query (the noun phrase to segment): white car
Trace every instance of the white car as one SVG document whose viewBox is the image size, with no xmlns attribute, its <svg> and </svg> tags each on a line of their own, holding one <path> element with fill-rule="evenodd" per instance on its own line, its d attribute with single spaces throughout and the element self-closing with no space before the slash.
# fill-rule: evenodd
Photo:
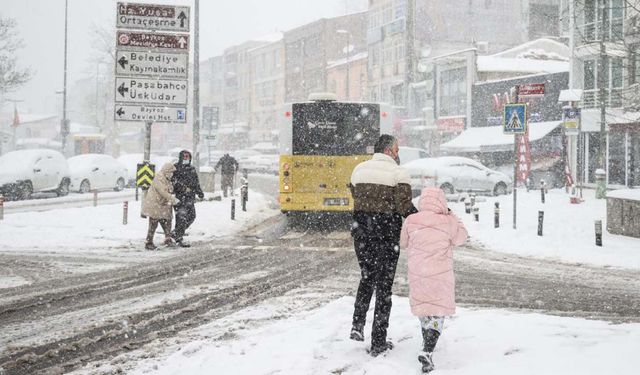
<svg viewBox="0 0 640 375">
<path fill-rule="evenodd" d="M 399 148 L 399 155 L 401 166 L 411 161 L 418 159 L 426 158 L 430 156 L 429 152 L 426 150 L 420 148 L 401 146 Z"/>
<path fill-rule="evenodd" d="M 418 159 L 403 165 L 409 172 L 411 179 L 412 191 L 416 197 L 424 187 L 433 186 L 439 187 L 447 194 L 453 194 L 457 192 L 488 192 L 494 195 L 503 195 L 508 193 L 512 183 L 511 178 L 504 173 L 490 169 L 478 162 L 469 158 L 450 156 L 442 157 Z"/>
<path fill-rule="evenodd" d="M 68 195 L 70 183 L 70 176 L 67 162 L 62 154 L 58 151 L 46 149 L 34 149 L 32 150 L 19 150 L 6 153 L 0 157 L 0 194 L 8 198 L 21 199 L 28 199 L 35 192 L 54 192 L 59 196 Z"/>
<path fill-rule="evenodd" d="M 71 177 L 71 190 L 81 193 L 86 193 L 92 190 L 99 190 L 112 189 L 116 191 L 120 191 L 124 189 L 127 180 L 128 172 L 126 167 L 121 163 L 109 155 L 99 154 L 83 154 L 69 158 L 68 160 Z"/>
</svg>

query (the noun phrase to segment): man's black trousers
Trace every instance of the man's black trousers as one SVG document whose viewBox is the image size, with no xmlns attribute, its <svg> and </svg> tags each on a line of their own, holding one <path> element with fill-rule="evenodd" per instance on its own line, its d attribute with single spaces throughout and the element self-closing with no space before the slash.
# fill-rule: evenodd
<svg viewBox="0 0 640 375">
<path fill-rule="evenodd" d="M 399 245 L 397 240 L 389 237 L 381 237 L 356 236 L 354 240 L 354 245 L 361 272 L 361 278 L 357 292 L 354 309 L 353 322 L 353 327 L 364 327 L 367 313 L 372 295 L 375 289 L 376 297 L 375 310 L 372 331 L 372 346 L 381 346 L 386 343 L 387 331 L 392 302 L 392 290 L 399 254 Z"/>
<path fill-rule="evenodd" d="M 175 211 L 175 228 L 173 233 L 175 241 L 181 241 L 188 227 L 195 221 L 196 215 L 195 204 L 192 202 L 181 202 L 179 205 L 174 207 Z"/>
</svg>

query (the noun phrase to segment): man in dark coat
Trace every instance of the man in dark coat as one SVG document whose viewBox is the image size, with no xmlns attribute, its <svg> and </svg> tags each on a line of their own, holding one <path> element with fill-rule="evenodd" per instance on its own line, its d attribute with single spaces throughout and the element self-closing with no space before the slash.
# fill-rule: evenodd
<svg viewBox="0 0 640 375">
<path fill-rule="evenodd" d="M 180 202 L 174 206 L 175 212 L 175 227 L 172 236 L 179 246 L 189 248 L 190 244 L 184 241 L 183 237 L 187 228 L 193 223 L 196 217 L 195 204 L 195 199 L 196 195 L 201 199 L 204 197 L 195 168 L 191 165 L 192 157 L 191 153 L 186 150 L 182 150 L 179 154 L 178 162 L 175 164 L 176 170 L 173 174 L 172 181 L 174 193 L 176 197 Z"/>
<path fill-rule="evenodd" d="M 376 356 L 385 351 L 393 348 L 392 343 L 386 340 L 391 305 L 392 287 L 399 255 L 399 244 L 403 218 L 418 211 L 411 202 L 412 196 L 409 174 L 405 169 L 399 166 L 398 143 L 394 136 L 383 134 L 376 142 L 372 159 L 358 164 L 354 169 L 351 176 L 351 188 L 354 204 L 352 233 L 355 250 L 361 272 L 361 277 L 356 296 L 350 338 L 357 341 L 364 341 L 364 330 L 366 315 L 374 290 L 376 295 L 375 311 L 372 331 L 370 355 Z"/>
<path fill-rule="evenodd" d="M 215 167 L 215 171 L 220 170 L 222 175 L 221 184 L 221 188 L 223 192 L 224 197 L 227 197 L 227 191 L 228 187 L 233 193 L 233 178 L 239 167 L 239 165 L 235 158 L 226 153 L 218 162 Z"/>
</svg>

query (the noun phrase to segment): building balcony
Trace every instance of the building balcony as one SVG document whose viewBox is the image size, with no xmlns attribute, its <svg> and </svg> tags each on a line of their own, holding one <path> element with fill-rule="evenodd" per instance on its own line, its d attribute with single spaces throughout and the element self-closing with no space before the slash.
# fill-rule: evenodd
<svg viewBox="0 0 640 375">
<path fill-rule="evenodd" d="M 623 104 L 623 90 L 620 88 L 616 89 L 609 89 L 605 90 L 605 98 L 604 98 L 607 108 L 622 108 Z M 600 89 L 594 90 L 584 90 L 583 94 L 582 103 L 582 108 L 588 109 L 595 108 L 599 108 L 601 102 L 601 98 Z"/>
</svg>

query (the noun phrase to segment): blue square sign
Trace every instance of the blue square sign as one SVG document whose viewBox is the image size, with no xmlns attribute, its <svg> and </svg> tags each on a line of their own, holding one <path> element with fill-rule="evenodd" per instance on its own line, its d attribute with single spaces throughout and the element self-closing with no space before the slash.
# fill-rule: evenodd
<svg viewBox="0 0 640 375">
<path fill-rule="evenodd" d="M 522 103 L 515 104 L 506 104 L 504 108 L 503 129 L 504 134 L 525 134 L 526 130 L 527 122 L 527 109 L 526 104 Z"/>
</svg>

